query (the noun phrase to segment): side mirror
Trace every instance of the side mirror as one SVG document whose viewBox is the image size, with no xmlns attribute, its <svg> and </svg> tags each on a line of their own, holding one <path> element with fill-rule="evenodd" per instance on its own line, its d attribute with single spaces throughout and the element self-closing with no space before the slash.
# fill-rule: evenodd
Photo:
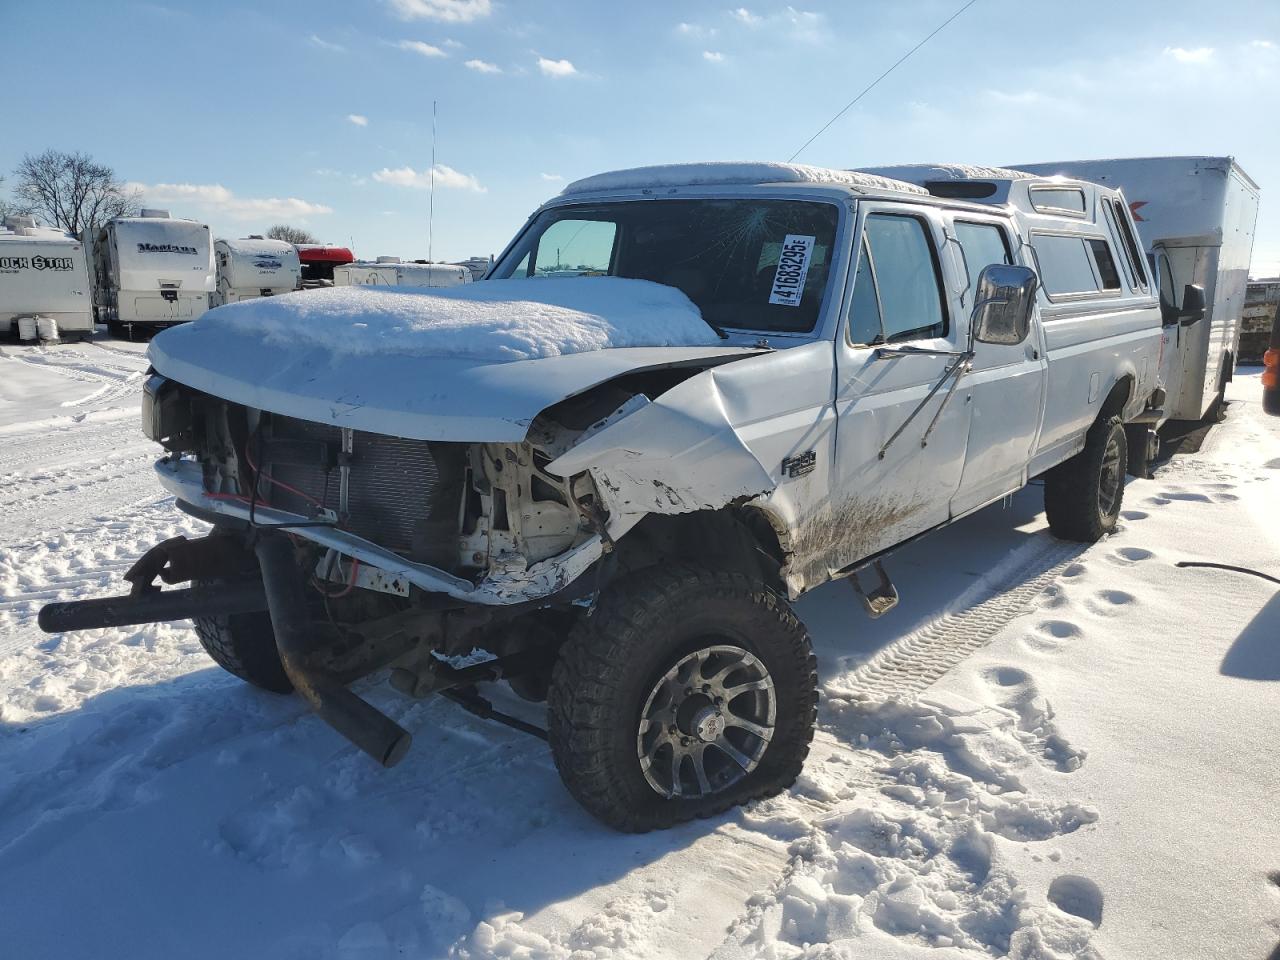
<svg viewBox="0 0 1280 960">
<path fill-rule="evenodd" d="M 1028 337 L 1038 280 L 1034 271 L 1024 266 L 992 264 L 983 269 L 978 280 L 976 298 L 970 322 L 973 338 L 978 342 L 999 345 L 1017 345 Z"/>
<path fill-rule="evenodd" d="M 1178 322 L 1183 326 L 1191 326 L 1204 318 L 1206 307 L 1203 286 L 1188 283 L 1184 288 L 1181 308 L 1178 312 Z"/>
</svg>

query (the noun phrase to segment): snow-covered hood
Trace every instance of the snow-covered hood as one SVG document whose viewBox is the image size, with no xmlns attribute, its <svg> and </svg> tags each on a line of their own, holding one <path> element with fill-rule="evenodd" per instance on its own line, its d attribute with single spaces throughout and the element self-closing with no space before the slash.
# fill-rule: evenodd
<svg viewBox="0 0 1280 960">
<path fill-rule="evenodd" d="M 157 372 L 210 395 L 284 415 L 413 439 L 489 442 L 522 440 L 534 418 L 550 405 L 623 373 L 753 353 L 753 348 L 725 347 L 681 291 L 659 284 L 615 278 L 531 279 L 484 282 L 446 289 L 349 287 L 304 292 L 222 306 L 156 337 L 148 354 Z"/>
</svg>

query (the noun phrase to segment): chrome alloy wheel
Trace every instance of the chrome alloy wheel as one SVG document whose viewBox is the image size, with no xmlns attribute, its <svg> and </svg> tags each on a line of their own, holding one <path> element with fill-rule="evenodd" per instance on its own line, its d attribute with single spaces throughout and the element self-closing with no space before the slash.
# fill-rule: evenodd
<svg viewBox="0 0 1280 960">
<path fill-rule="evenodd" d="M 743 648 L 727 645 L 711 645 L 684 656 L 654 684 L 641 711 L 637 739 L 637 755 L 645 778 L 654 791 L 666 798 L 698 799 L 724 790 L 755 770 L 763 758 L 774 732 L 777 704 L 774 684 L 763 662 Z"/>
<path fill-rule="evenodd" d="M 1123 485 L 1121 440 L 1122 434 L 1116 430 L 1109 439 L 1103 455 L 1098 486 L 1098 509 L 1102 517 L 1110 516 L 1117 507 Z"/>
</svg>

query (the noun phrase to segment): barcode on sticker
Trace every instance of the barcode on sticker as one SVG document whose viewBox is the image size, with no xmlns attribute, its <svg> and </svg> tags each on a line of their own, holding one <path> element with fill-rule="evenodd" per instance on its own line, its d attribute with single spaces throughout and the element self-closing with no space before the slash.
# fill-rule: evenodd
<svg viewBox="0 0 1280 960">
<path fill-rule="evenodd" d="M 793 306 L 799 306 L 803 296 L 804 286 L 815 241 L 815 236 L 787 235 L 781 249 L 769 300 L 770 304 Z"/>
</svg>

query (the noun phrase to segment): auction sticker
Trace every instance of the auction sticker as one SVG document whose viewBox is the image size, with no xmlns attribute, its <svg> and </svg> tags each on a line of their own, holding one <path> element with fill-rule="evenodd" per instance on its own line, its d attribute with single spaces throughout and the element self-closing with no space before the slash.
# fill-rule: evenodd
<svg viewBox="0 0 1280 960">
<path fill-rule="evenodd" d="M 815 236 L 787 235 L 783 243 L 769 299 L 770 304 L 793 306 L 799 306 L 803 297 L 804 286 L 815 242 Z"/>
</svg>

